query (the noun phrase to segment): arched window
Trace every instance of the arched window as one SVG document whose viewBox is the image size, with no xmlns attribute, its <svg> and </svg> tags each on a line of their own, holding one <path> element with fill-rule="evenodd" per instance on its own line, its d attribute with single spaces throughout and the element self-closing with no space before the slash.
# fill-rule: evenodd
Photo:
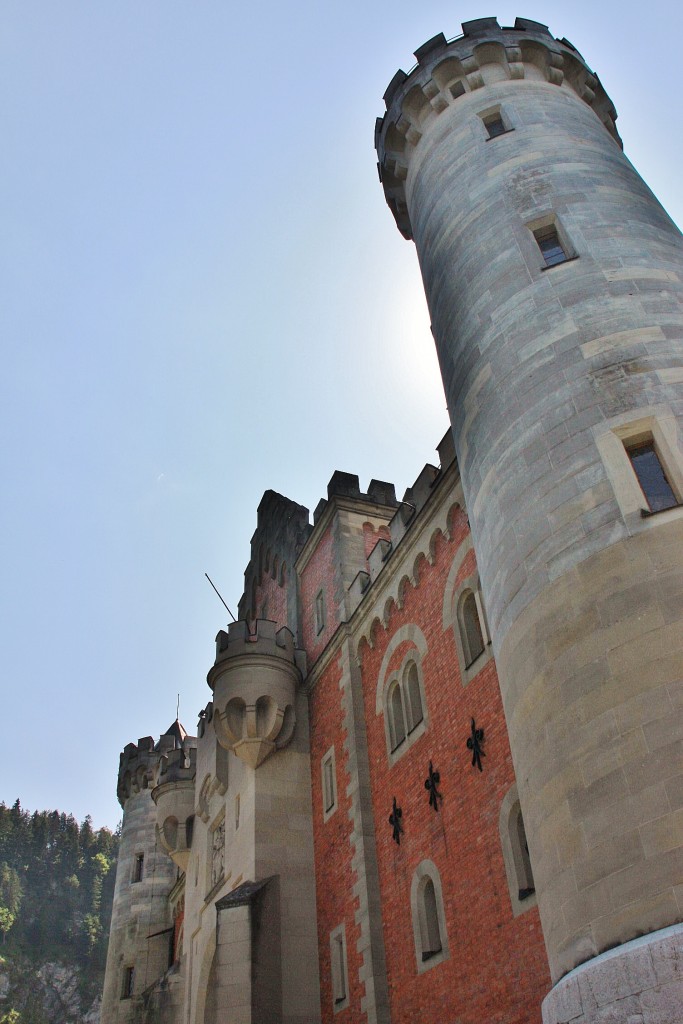
<svg viewBox="0 0 683 1024">
<path fill-rule="evenodd" d="M 442 946 L 439 927 L 436 896 L 433 882 L 431 878 L 426 878 L 422 891 L 420 904 L 418 909 L 422 951 L 422 960 L 426 961 L 441 951 Z"/>
<path fill-rule="evenodd" d="M 390 765 L 395 763 L 412 745 L 420 739 L 429 726 L 429 716 L 421 667 L 423 659 L 427 653 L 427 643 L 417 625 L 407 624 L 398 629 L 387 646 L 377 678 L 375 711 L 377 715 L 383 715 L 387 750 Z M 403 657 L 396 656 L 399 648 L 403 648 Z"/>
<path fill-rule="evenodd" d="M 423 703 L 418 669 L 414 661 L 410 661 L 402 672 L 400 679 L 396 679 L 390 684 L 387 696 L 387 709 L 389 724 L 390 749 L 392 753 L 405 741 L 424 720 Z"/>
<path fill-rule="evenodd" d="M 512 833 L 511 840 L 517 873 L 518 889 L 518 897 L 521 902 L 526 899 L 535 892 L 535 887 L 522 813 L 519 801 L 513 807 L 510 821 L 510 825 Z"/>
<path fill-rule="evenodd" d="M 467 534 L 454 556 L 443 591 L 442 618 L 444 631 L 453 630 L 461 685 L 466 686 L 472 682 L 492 657 L 491 641 L 478 573 L 476 569 L 471 535 Z"/>
<path fill-rule="evenodd" d="M 531 907 L 536 905 L 535 886 L 520 803 L 516 785 L 513 785 L 504 798 L 501 807 L 499 822 L 500 837 L 513 914 L 516 916 Z"/>
<path fill-rule="evenodd" d="M 407 733 L 404 714 L 401 687 L 397 679 L 391 685 L 388 695 L 388 705 L 389 725 L 391 748 L 392 752 L 398 748 L 404 741 Z"/>
<path fill-rule="evenodd" d="M 435 864 L 430 860 L 425 860 L 416 869 L 411 886 L 411 904 L 416 958 L 418 974 L 430 968 L 448 958 L 448 946 L 440 876 Z"/>
<path fill-rule="evenodd" d="M 415 662 L 410 662 L 404 672 L 404 697 L 408 714 L 408 732 L 412 731 L 423 719 L 423 712 L 418 672 Z"/>
<path fill-rule="evenodd" d="M 470 666 L 484 651 L 485 645 L 478 607 L 475 595 L 472 590 L 466 590 L 461 598 L 459 620 L 461 636 L 465 655 L 466 668 Z"/>
</svg>

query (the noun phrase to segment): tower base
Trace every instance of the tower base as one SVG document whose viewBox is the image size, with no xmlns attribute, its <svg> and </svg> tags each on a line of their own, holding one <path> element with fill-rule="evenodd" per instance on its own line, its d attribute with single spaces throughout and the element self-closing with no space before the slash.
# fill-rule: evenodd
<svg viewBox="0 0 683 1024">
<path fill-rule="evenodd" d="M 608 951 L 575 968 L 556 984 L 545 999 L 542 1006 L 543 1024 L 632 1024 L 679 1024 L 683 1018 L 683 925 L 679 924 L 642 936 Z"/>
</svg>

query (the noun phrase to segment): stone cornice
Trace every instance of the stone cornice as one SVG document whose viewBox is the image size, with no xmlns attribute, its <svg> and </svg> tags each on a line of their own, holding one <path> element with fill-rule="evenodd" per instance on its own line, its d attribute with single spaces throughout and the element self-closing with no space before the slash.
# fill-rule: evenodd
<svg viewBox="0 0 683 1024">
<path fill-rule="evenodd" d="M 428 125 L 445 110 L 487 85 L 481 68 L 493 64 L 501 66 L 508 81 L 525 79 L 528 64 L 541 72 L 546 82 L 558 87 L 569 87 L 583 101 L 590 106 L 620 146 L 621 140 L 615 126 L 617 112 L 598 79 L 572 44 L 565 39 L 556 40 L 545 25 L 517 17 L 513 28 L 501 27 L 494 17 L 463 23 L 463 35 L 447 41 L 443 34 L 436 35 L 416 51 L 417 64 L 407 74 L 400 69 L 394 76 L 384 95 L 386 114 L 376 120 L 375 139 L 379 171 L 387 202 L 404 237 L 412 239 L 412 229 L 406 202 L 405 185 L 411 153 L 417 148 Z"/>
</svg>

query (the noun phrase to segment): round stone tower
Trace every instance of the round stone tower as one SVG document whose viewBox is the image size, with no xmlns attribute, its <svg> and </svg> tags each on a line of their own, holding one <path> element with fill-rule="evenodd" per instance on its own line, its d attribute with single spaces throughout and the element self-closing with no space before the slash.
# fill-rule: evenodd
<svg viewBox="0 0 683 1024">
<path fill-rule="evenodd" d="M 621 151 L 614 106 L 572 43 L 554 38 L 545 26 L 520 18 L 508 29 L 487 18 L 463 24 L 463 35 L 449 42 L 440 34 L 416 51 L 417 67 L 395 75 L 385 94 L 386 115 L 377 121 L 376 144 L 384 192 L 402 235 L 415 241 L 428 301 L 495 651 L 552 977 L 558 983 L 544 1003 L 545 1021 L 594 1020 L 613 1003 L 648 1022 L 681 939 L 683 868 L 683 459 L 679 418 L 683 409 L 683 237 Z"/>
<path fill-rule="evenodd" d="M 178 870 L 157 837 L 157 810 L 151 795 L 159 774 L 160 764 L 185 739 L 185 730 L 176 722 L 155 746 L 152 736 L 126 746 L 120 757 L 117 793 L 123 813 L 101 1015 L 102 1024 L 117 1024 L 135 1020 L 138 997 L 168 969 L 172 931 L 167 897 L 176 880 Z"/>
</svg>

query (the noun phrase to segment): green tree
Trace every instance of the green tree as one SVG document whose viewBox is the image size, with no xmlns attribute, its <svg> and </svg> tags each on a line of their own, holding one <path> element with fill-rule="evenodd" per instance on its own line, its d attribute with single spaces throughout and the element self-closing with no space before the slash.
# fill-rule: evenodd
<svg viewBox="0 0 683 1024">
<path fill-rule="evenodd" d="M 106 828 L 95 830 L 89 817 L 79 824 L 73 816 L 59 811 L 25 812 L 18 800 L 12 806 L 0 801 L 0 947 L 6 950 L 18 974 L 31 973 L 36 965 L 50 959 L 78 970 L 81 999 L 89 1003 L 101 987 L 110 922 L 119 837 Z M 2 1019 L 12 1005 L 21 1016 L 21 1024 L 46 1024 L 39 989 L 30 983 L 22 987 L 21 1001 L 15 999 L 0 1010 L 0 1024 L 17 1024 L 16 1018 Z"/>
<path fill-rule="evenodd" d="M 3 934 L 3 943 L 6 942 L 7 933 L 15 922 L 21 904 L 22 894 L 21 881 L 18 872 L 4 861 L 0 866 L 0 930 Z"/>
</svg>

